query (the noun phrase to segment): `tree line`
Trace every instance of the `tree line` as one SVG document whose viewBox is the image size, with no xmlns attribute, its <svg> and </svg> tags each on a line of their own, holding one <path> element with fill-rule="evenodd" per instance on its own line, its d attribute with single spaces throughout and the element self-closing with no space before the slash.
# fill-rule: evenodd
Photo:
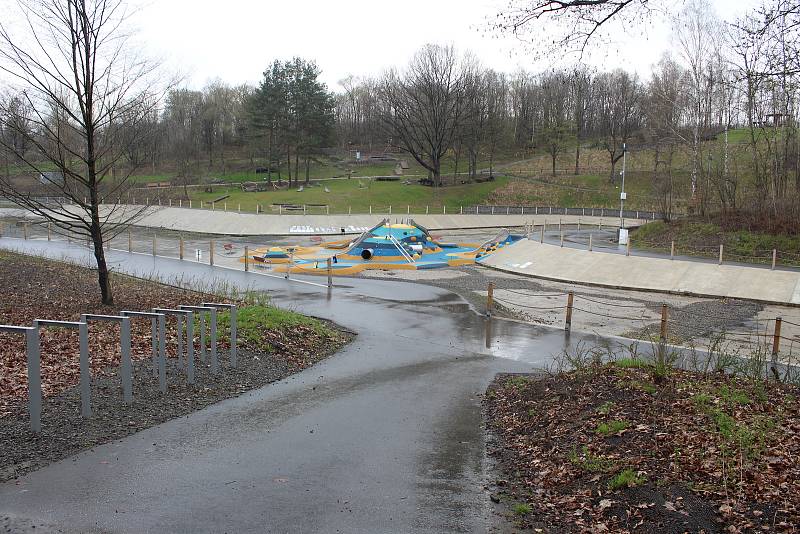
<svg viewBox="0 0 800 534">
<path fill-rule="evenodd" d="M 606 154 L 608 180 L 615 183 L 625 150 L 646 150 L 651 157 L 652 185 L 668 218 L 673 210 L 676 176 L 688 175 L 692 210 L 737 212 L 744 204 L 776 223 L 800 220 L 800 141 L 797 135 L 800 5 L 786 0 L 770 0 L 734 24 L 716 19 L 708 0 L 686 0 L 672 20 L 674 46 L 645 77 L 621 68 L 603 72 L 579 66 L 544 72 L 503 73 L 483 65 L 473 54 L 434 44 L 423 46 L 405 67 L 388 69 L 382 76 L 341 80 L 341 90 L 332 91 L 320 81 L 320 69 L 313 61 L 297 58 L 268 64 L 258 85 L 233 86 L 218 80 L 197 91 L 155 77 L 159 65 L 138 56 L 125 28 L 126 6 L 123 0 L 20 0 L 19 5 L 28 35 L 19 34 L 0 21 L 0 68 L 11 81 L 0 96 L 0 194 L 49 219 L 66 232 L 84 234 L 93 241 L 105 302 L 112 301 L 102 245 L 108 217 L 100 205 L 122 195 L 132 174 L 150 166 L 153 175 L 170 164 L 186 184 L 199 174 L 228 170 L 231 158 L 245 156 L 253 167 L 260 166 L 266 180 L 298 184 L 301 176 L 308 182 L 313 161 L 331 147 L 369 152 L 386 149 L 405 152 L 428 171 L 432 184 L 441 186 L 444 161 L 473 178 L 484 168 L 491 175 L 498 153 L 529 154 L 535 149 L 550 156 L 552 172 L 574 150 L 574 173 L 581 174 L 581 149 L 598 147 Z M 587 14 L 623 3 L 599 1 L 557 3 L 578 26 L 594 19 Z M 499 26 L 516 30 L 546 14 L 536 1 Z M 22 171 L 38 174 L 48 196 L 23 188 L 17 179 Z M 728 131 L 745 131 L 744 153 L 728 142 Z M 624 3 L 625 15 L 647 8 L 645 0 Z M 575 42 L 572 35 L 555 46 Z M 584 31 L 587 40 L 595 30 Z"/>
</svg>

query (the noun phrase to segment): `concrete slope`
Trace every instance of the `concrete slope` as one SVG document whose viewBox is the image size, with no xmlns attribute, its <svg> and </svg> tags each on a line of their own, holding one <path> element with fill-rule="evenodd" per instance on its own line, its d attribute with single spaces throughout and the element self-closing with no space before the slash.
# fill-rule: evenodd
<svg viewBox="0 0 800 534">
<path fill-rule="evenodd" d="M 648 290 L 668 293 L 701 296 L 746 299 L 768 303 L 800 305 L 800 273 L 796 271 L 772 270 L 763 268 L 666 259 L 594 252 L 583 249 L 566 248 L 530 240 L 523 240 L 501 249 L 480 263 L 501 270 L 551 280 L 626 289 Z"/>
<path fill-rule="evenodd" d="M 283 215 L 243 213 L 167 207 L 155 207 L 145 208 L 139 207 L 120 207 L 112 213 L 109 206 L 100 211 L 112 221 L 127 220 L 135 216 L 133 224 L 137 226 L 207 234 L 265 236 L 359 234 L 381 222 L 385 218 L 397 220 L 409 217 L 430 230 L 436 230 L 519 227 L 529 224 L 557 224 L 560 219 L 566 224 L 574 224 L 580 221 L 608 226 L 618 225 L 619 219 L 611 217 L 589 217 L 546 215 L 495 215 L 405 214 L 301 215 L 297 214 Z M 3 208 L 0 212 L 0 217 L 37 218 L 33 214 L 21 209 Z M 633 219 L 626 220 L 626 226 L 636 226 L 644 222 Z"/>
</svg>

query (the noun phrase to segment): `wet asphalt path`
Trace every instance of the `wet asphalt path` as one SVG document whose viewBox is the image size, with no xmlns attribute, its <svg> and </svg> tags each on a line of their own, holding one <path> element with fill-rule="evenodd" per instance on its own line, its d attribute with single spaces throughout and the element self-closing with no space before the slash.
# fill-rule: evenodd
<svg viewBox="0 0 800 534">
<path fill-rule="evenodd" d="M 495 320 L 488 349 L 485 320 L 457 295 L 433 286 L 364 279 L 338 279 L 332 293 L 323 287 L 200 264 L 113 251 L 109 257 L 117 271 L 169 280 L 220 282 L 269 292 L 275 304 L 333 320 L 359 333 L 355 341 L 338 354 L 293 377 L 80 454 L 0 486 L 0 519 L 20 531 L 36 523 L 38 532 L 260 532 L 486 532 L 496 524 L 484 486 L 487 470 L 479 396 L 497 372 L 519 372 L 545 367 L 567 344 L 597 337 L 573 334 L 567 341 L 561 331 Z M 0 246 L 58 258 L 89 259 L 88 251 L 61 243 L 0 239 Z"/>
</svg>

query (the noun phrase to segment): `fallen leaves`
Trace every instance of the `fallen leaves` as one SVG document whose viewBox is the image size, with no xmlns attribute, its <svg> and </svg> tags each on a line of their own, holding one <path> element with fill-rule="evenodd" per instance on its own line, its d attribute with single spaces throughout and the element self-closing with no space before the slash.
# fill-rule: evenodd
<svg viewBox="0 0 800 534">
<path fill-rule="evenodd" d="M 529 502 L 533 511 L 520 521 L 557 530 L 578 532 L 606 528 L 611 532 L 628 532 L 639 529 L 658 531 L 789 531 L 800 522 L 800 438 L 800 392 L 796 387 L 743 380 L 716 374 L 703 376 L 677 370 L 651 394 L 631 384 L 649 381 L 644 369 L 621 369 L 608 364 L 589 377 L 570 374 L 536 377 L 500 376 L 488 390 L 484 400 L 489 429 L 495 439 L 489 453 L 495 457 L 506 481 L 499 491 L 517 502 Z M 628 469 L 642 479 L 611 490 L 611 479 Z M 628 421 L 627 432 L 597 433 L 598 424 Z"/>
</svg>

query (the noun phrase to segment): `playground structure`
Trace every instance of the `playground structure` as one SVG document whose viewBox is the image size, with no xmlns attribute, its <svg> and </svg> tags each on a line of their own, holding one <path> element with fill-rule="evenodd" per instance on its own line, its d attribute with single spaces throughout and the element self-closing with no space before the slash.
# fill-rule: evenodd
<svg viewBox="0 0 800 534">
<path fill-rule="evenodd" d="M 513 235 L 504 230 L 495 237 L 481 244 L 441 242 L 432 237 L 427 229 L 410 219 L 400 222 L 392 223 L 386 219 L 353 240 L 335 241 L 307 247 L 274 247 L 253 250 L 251 256 L 241 261 L 272 265 L 276 272 L 328 275 L 328 259 L 333 275 L 352 275 L 368 269 L 389 270 L 407 270 L 428 269 L 473 264 L 490 255 L 497 250 L 518 241 L 522 236 Z"/>
</svg>

